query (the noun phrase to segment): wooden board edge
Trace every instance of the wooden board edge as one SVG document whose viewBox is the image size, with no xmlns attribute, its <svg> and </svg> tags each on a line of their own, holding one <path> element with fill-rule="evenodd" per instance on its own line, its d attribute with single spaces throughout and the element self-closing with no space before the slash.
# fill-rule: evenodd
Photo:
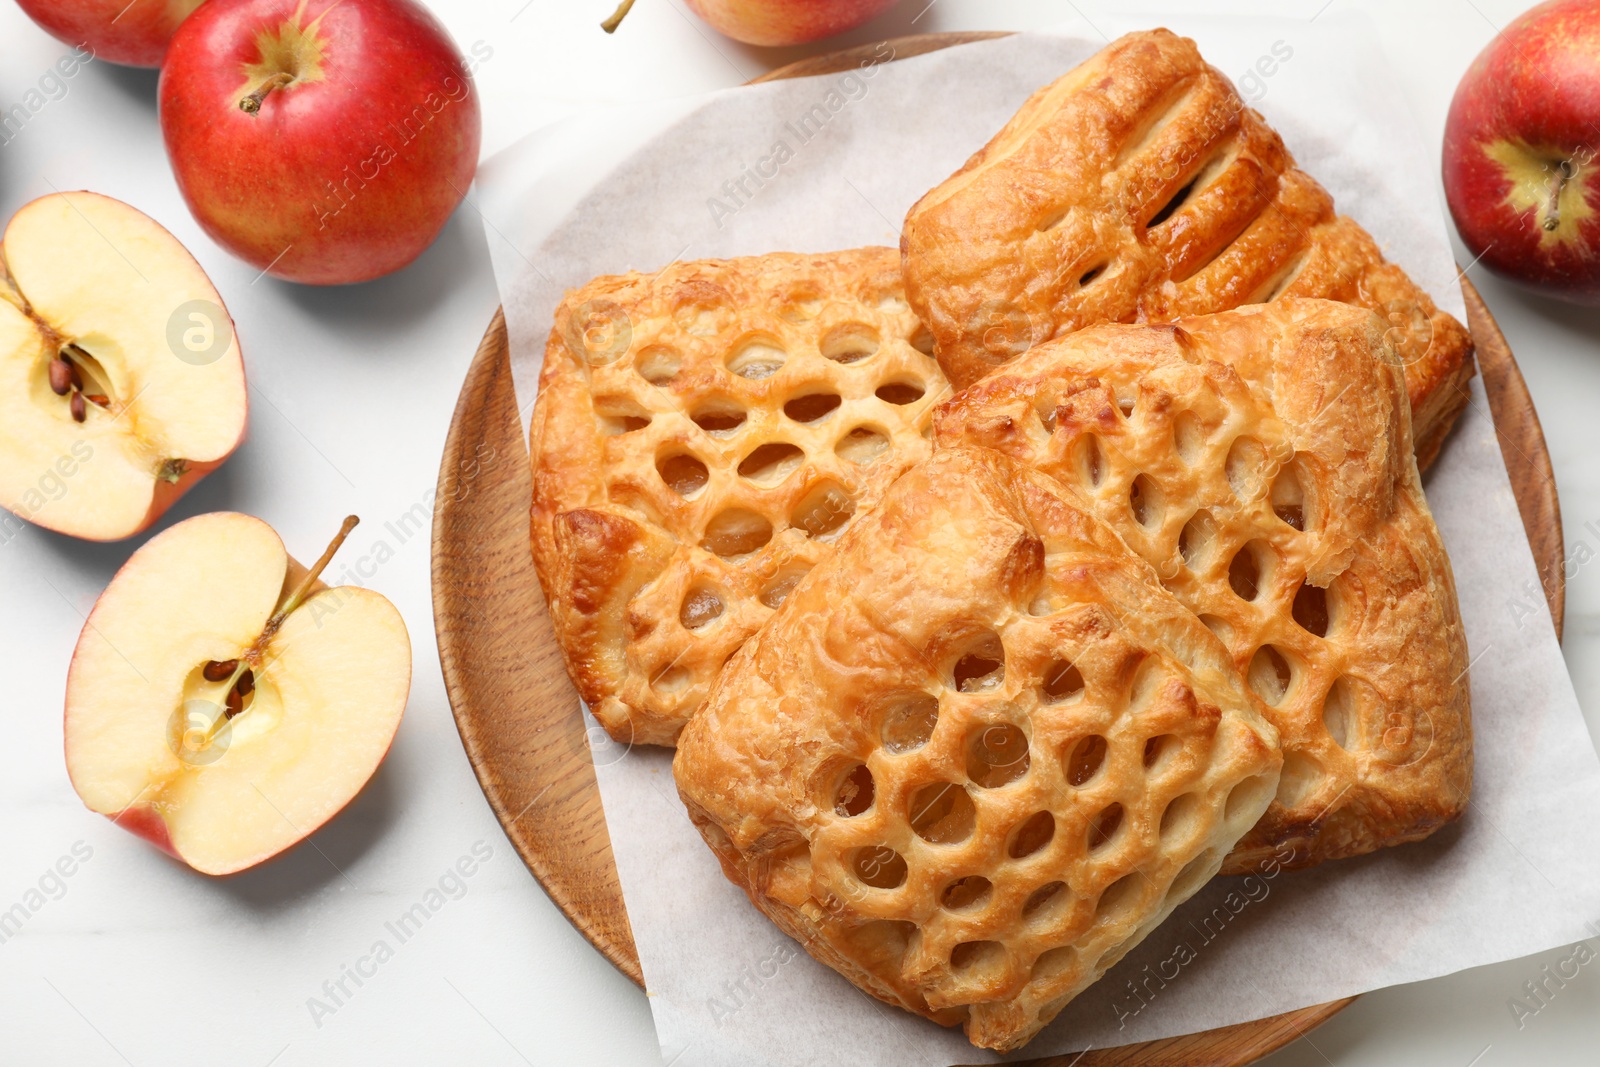
<svg viewBox="0 0 1600 1067">
<path fill-rule="evenodd" d="M 1463 276 L 1461 282 L 1471 332 L 1477 349 L 1478 366 L 1493 415 L 1498 442 L 1559 641 L 1563 634 L 1566 597 L 1564 540 L 1559 499 L 1552 464 L 1541 423 L 1525 381 L 1502 331 L 1473 284 Z"/>
<path fill-rule="evenodd" d="M 924 34 L 895 38 L 803 59 L 777 68 L 751 80 L 748 85 L 842 72 L 850 69 L 922 55 L 958 45 L 1011 36 L 1013 31 L 957 31 Z M 888 45 L 888 55 L 883 53 Z"/>
<path fill-rule="evenodd" d="M 527 527 L 532 479 L 512 384 L 507 330 L 500 310 L 484 337 L 457 402 L 441 463 L 432 536 L 432 585 L 436 639 L 447 692 L 460 738 L 486 798 L 520 857 L 563 915 L 620 970 L 643 989 L 643 976 L 610 846 L 577 694 L 566 677 L 532 561 Z M 513 743 L 538 772 L 531 780 L 507 780 L 498 773 L 495 751 Z M 509 725 L 530 699 L 554 702 L 563 713 L 543 718 L 537 731 L 512 731 Z M 541 634 L 547 656 L 532 663 L 507 646 L 508 640 L 524 641 Z M 496 723 L 496 736 L 480 737 L 481 719 Z"/>
<path fill-rule="evenodd" d="M 1276 1051 L 1305 1035 L 1353 1003 L 1358 997 L 1352 996 L 1273 1016 L 1182 1036 L 1032 1060 L 1016 1067 L 1242 1067 Z"/>
</svg>

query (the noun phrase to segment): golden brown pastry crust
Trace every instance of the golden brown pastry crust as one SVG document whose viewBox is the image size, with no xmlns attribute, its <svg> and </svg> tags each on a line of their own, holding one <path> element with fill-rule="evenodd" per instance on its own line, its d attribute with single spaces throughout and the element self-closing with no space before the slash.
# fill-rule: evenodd
<svg viewBox="0 0 1600 1067">
<path fill-rule="evenodd" d="M 1215 873 L 1229 847 L 1253 824 L 1275 790 L 1281 758 L 1273 735 L 1217 638 L 1161 588 L 1150 569 L 1081 508 L 1071 490 L 990 450 L 949 449 L 905 473 L 732 661 L 681 737 L 674 767 L 681 797 L 727 874 L 763 912 L 819 959 L 880 999 L 951 1026 L 961 1021 L 974 1044 L 1016 1049 Z"/>
<path fill-rule="evenodd" d="M 1224 873 L 1240 873 L 1287 845 L 1299 867 L 1424 837 L 1462 812 L 1470 790 L 1472 755 L 1467 649 L 1449 563 L 1421 489 L 1411 454 L 1403 374 L 1380 321 L 1369 312 L 1330 301 L 1286 300 L 1159 327 L 1104 326 L 1036 347 L 944 405 L 936 416 L 936 448 L 978 445 L 997 449 L 1072 485 L 1092 500 L 1094 512 L 1158 572 L 1167 588 L 1221 636 L 1282 737 L 1286 763 L 1278 795 L 1262 822 L 1238 845 Z"/>
<path fill-rule="evenodd" d="M 1031 98 L 983 150 L 911 208 L 902 237 L 908 297 L 934 333 L 939 361 L 957 390 L 965 387 L 1035 343 L 1105 322 L 1163 321 L 1291 296 L 1331 298 L 1371 309 L 1385 317 L 1406 367 L 1419 463 L 1426 468 L 1467 399 L 1466 383 L 1473 373 L 1471 337 L 1397 267 L 1386 261 L 1370 236 L 1351 219 L 1335 215 L 1331 197 L 1296 165 L 1280 139 L 1242 100 L 1224 74 L 1204 62 L 1193 42 L 1162 29 L 1126 35 Z"/>
<path fill-rule="evenodd" d="M 903 297 L 897 252 L 885 247 L 816 255 L 785 254 L 672 264 L 660 272 L 597 278 L 561 301 L 549 339 L 531 428 L 533 555 L 570 675 L 603 727 L 623 743 L 670 744 L 722 665 L 861 510 L 870 508 L 899 471 L 927 455 L 932 405 L 949 393 L 927 338 Z"/>
</svg>

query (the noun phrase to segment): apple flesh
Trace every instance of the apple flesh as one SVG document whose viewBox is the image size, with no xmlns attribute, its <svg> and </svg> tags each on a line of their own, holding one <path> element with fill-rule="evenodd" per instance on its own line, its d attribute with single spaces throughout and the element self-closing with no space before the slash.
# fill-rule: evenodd
<svg viewBox="0 0 1600 1067">
<path fill-rule="evenodd" d="M 136 67 L 159 67 L 163 62 L 170 40 L 184 19 L 198 7 L 203 0 L 17 0 L 23 11 L 47 32 L 64 43 L 87 50 L 99 59 Z"/>
<path fill-rule="evenodd" d="M 894 5 L 898 0 L 685 0 L 690 9 L 724 35 L 745 43 L 761 46 L 787 46 L 808 43 L 841 33 L 859 26 Z"/>
<path fill-rule="evenodd" d="M 160 81 L 160 119 L 168 154 L 182 194 L 206 233 L 234 254 L 275 277 L 311 284 L 345 284 L 373 279 L 407 266 L 431 244 L 463 198 L 475 175 L 481 137 L 480 102 L 463 59 L 439 22 L 414 0 L 210 0 L 184 23 L 172 44 Z"/>
<path fill-rule="evenodd" d="M 1443 154 L 1443 178 L 1448 204 L 1462 239 L 1473 256 L 1496 273 L 1548 295 L 1586 304 L 1600 304 L 1600 135 L 1593 122 L 1600 113 L 1600 4 L 1590 0 L 1558 0 L 1535 7 L 1509 24 L 1475 60 L 1459 84 L 1447 118 Z"/>
<path fill-rule="evenodd" d="M 126 204 L 91 192 L 48 195 L 23 207 L 11 220 L 0 243 L 0 505 L 38 525 L 81 538 L 104 541 L 125 538 L 143 530 L 237 447 L 245 432 L 248 404 L 243 365 L 231 320 L 204 271 L 176 239 L 157 223 Z"/>
<path fill-rule="evenodd" d="M 236 513 L 214 513 L 191 518 L 159 534 L 134 553 L 95 604 L 73 656 L 66 689 L 65 744 L 68 773 L 84 804 L 205 874 L 229 874 L 258 864 L 305 838 L 344 807 L 374 774 L 393 740 L 407 701 L 411 672 L 410 640 L 400 615 L 384 596 L 359 587 L 328 588 L 317 578 L 339 541 L 310 572 L 290 558 L 276 532 L 259 519 Z"/>
</svg>

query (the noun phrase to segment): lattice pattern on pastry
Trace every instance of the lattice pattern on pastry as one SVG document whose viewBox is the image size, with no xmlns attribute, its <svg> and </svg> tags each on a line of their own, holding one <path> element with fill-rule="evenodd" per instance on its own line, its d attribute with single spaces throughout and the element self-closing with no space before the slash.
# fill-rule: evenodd
<svg viewBox="0 0 1600 1067">
<path fill-rule="evenodd" d="M 1406 453 L 1402 377 L 1382 343 L 1382 325 L 1362 311 L 1324 301 L 1294 301 L 1180 322 L 1177 327 L 1103 327 L 1043 346 L 951 402 L 937 423 L 936 444 L 993 446 L 1079 489 L 1129 546 L 1155 568 L 1165 586 L 1221 638 L 1282 736 L 1286 762 L 1276 798 L 1261 825 L 1240 843 L 1226 870 L 1240 872 L 1284 847 L 1295 850 L 1289 865 L 1306 865 L 1423 837 L 1459 813 L 1466 803 L 1472 761 L 1466 650 L 1448 563 Z"/>
<path fill-rule="evenodd" d="M 670 744 L 724 662 L 900 470 L 927 454 L 932 406 L 949 393 L 924 331 L 904 300 L 894 249 L 865 249 L 812 256 L 787 254 L 674 264 L 654 276 L 635 274 L 597 279 L 562 301 L 548 345 L 532 430 L 535 557 L 573 679 L 603 725 L 621 741 Z"/>
<path fill-rule="evenodd" d="M 925 196 L 907 215 L 904 242 L 908 296 L 936 337 L 939 360 L 960 389 L 1030 346 L 1090 325 L 1109 322 L 1160 321 L 1294 296 L 1329 298 L 1357 304 L 1383 314 L 1407 369 L 1419 461 L 1426 467 L 1463 405 L 1472 368 L 1470 336 L 1398 268 L 1385 260 L 1372 238 L 1353 220 L 1335 215 L 1331 197 L 1296 165 L 1277 134 L 1244 102 L 1222 72 L 1206 65 L 1191 41 L 1162 30 L 1127 35 L 1031 98 L 997 136 L 960 171 Z"/>
<path fill-rule="evenodd" d="M 1020 1046 L 1215 872 L 1233 841 L 1253 824 L 1277 786 L 1277 746 L 1216 639 L 1159 587 L 1152 572 L 1050 480 L 989 451 L 953 449 L 910 471 L 732 663 L 681 739 L 675 770 L 686 805 L 730 874 L 778 924 L 868 992 L 949 1025 L 963 1021 L 973 1042 L 1002 1050 Z"/>
</svg>

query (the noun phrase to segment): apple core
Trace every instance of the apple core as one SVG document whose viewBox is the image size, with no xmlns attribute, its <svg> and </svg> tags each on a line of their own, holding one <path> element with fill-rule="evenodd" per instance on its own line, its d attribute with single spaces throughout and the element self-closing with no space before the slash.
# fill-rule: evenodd
<svg viewBox="0 0 1600 1067">
<path fill-rule="evenodd" d="M 358 516 L 349 515 L 322 555 L 267 621 L 259 637 L 235 659 L 220 662 L 213 659 L 200 666 L 196 673 L 207 683 L 225 679 L 225 684 L 216 691 L 222 694 L 222 702 L 211 716 L 210 726 L 199 738 L 199 744 L 191 745 L 190 730 L 183 734 L 184 751 L 207 750 L 234 718 L 248 710 L 254 702 L 256 687 L 255 668 L 265 669 L 268 665 L 264 661 L 268 647 L 288 616 L 299 607 L 318 582 L 325 568 L 359 522 Z M 186 686 L 186 705 L 194 699 Z M 185 753 L 174 750 L 182 759 Z M 210 699 L 216 704 L 214 693 Z"/>
</svg>

